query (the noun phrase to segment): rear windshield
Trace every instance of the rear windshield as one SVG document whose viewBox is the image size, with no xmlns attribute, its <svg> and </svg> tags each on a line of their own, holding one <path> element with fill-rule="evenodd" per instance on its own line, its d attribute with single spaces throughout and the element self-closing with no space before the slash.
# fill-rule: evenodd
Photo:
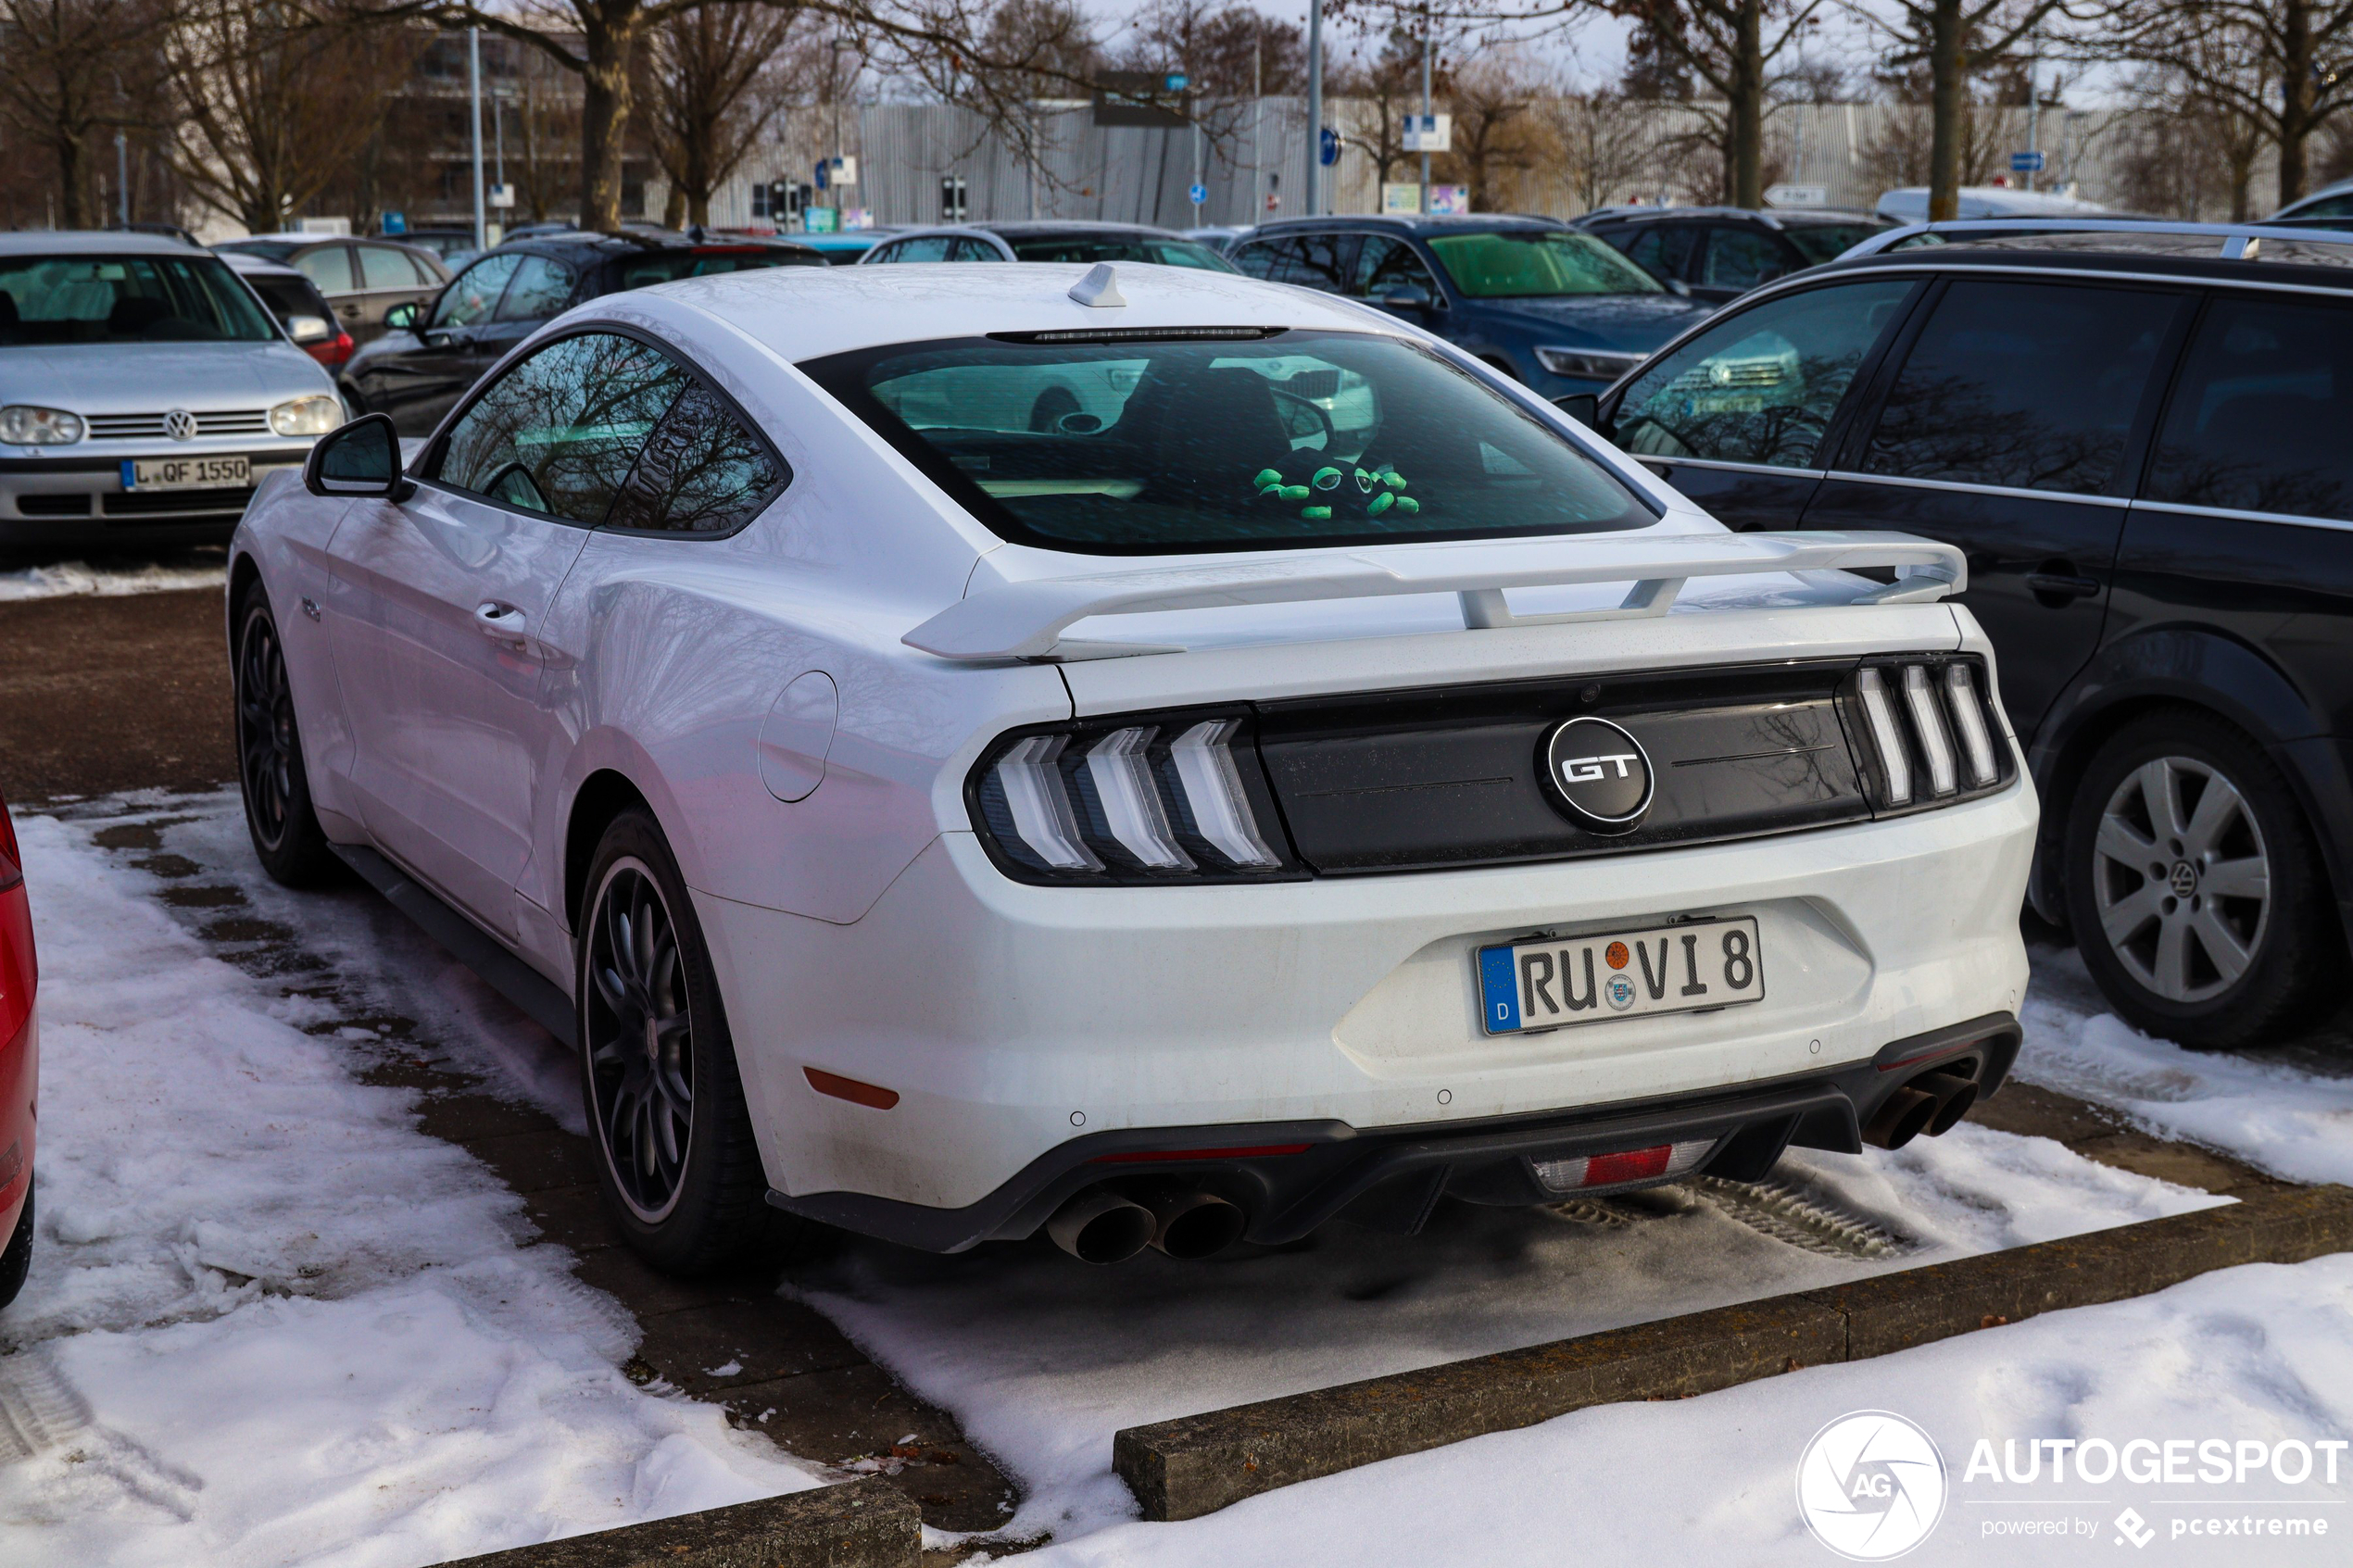
<svg viewBox="0 0 2353 1568">
<path fill-rule="evenodd" d="M 1552 231 L 1516 231 L 1444 235 L 1429 240 L 1430 246 L 1462 292 L 1470 297 L 1527 297 L 1662 292 L 1663 286 L 1646 271 L 1609 245 L 1588 234 Z"/>
<path fill-rule="evenodd" d="M 1041 343 L 981 338 L 888 346 L 812 361 L 804 369 L 1001 536 L 1051 548 L 1108 554 L 1180 553 L 1378 541 L 1618 531 L 1655 521 L 1630 492 L 1538 417 L 1426 350 L 1388 336 L 1326 332 L 1236 332 L 1230 337 Z"/>
<path fill-rule="evenodd" d="M 226 266 L 208 256 L 53 256 L 0 257 L 0 345 L 37 345 L 188 341 L 274 341 L 281 333 Z"/>
<path fill-rule="evenodd" d="M 702 250 L 677 250 L 625 259 L 617 265 L 617 289 L 635 289 L 682 279 L 781 267 L 826 265 L 823 257 L 813 252 L 796 249 L 760 247 L 729 247 Z"/>
<path fill-rule="evenodd" d="M 260 295 L 282 323 L 296 314 L 313 316 L 333 322 L 333 310 L 306 281 L 298 278 L 269 276 L 248 276 L 245 280 Z"/>
<path fill-rule="evenodd" d="M 1828 262 L 1882 231 L 1886 225 L 1856 222 L 1786 226 L 1782 232 L 1810 263 L 1819 264 Z"/>
<path fill-rule="evenodd" d="M 1226 258 L 1199 243 L 1183 239 L 1143 236 L 1074 235 L 1008 240 L 1017 259 L 1024 261 L 1080 263 L 1120 262 L 1157 264 L 1230 272 L 1238 270 Z"/>
</svg>

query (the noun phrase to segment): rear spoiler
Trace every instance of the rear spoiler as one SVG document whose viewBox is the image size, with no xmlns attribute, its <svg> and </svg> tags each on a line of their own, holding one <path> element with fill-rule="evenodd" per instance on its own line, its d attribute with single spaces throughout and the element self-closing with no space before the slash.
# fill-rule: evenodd
<svg viewBox="0 0 2353 1568">
<path fill-rule="evenodd" d="M 1967 587 L 1966 557 L 1952 546 L 1897 533 L 1829 532 L 1596 535 L 1357 548 L 1011 581 L 979 586 L 902 637 L 910 646 L 957 661 L 1052 659 L 1076 659 L 1181 650 L 1164 646 L 1063 640 L 1066 628 L 1089 617 L 1385 596 L 1457 593 L 1466 630 L 1666 614 L 1692 577 L 1893 569 L 1894 582 L 1856 581 L 1850 604 L 1926 603 Z M 1557 614 L 1514 615 L 1504 598 L 1506 589 L 1630 582 L 1625 599 L 1615 608 Z"/>
</svg>

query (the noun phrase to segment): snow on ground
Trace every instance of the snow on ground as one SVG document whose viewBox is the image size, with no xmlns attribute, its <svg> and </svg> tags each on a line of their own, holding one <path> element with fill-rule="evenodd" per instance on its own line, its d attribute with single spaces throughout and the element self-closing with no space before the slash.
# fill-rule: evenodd
<svg viewBox="0 0 2353 1568">
<path fill-rule="evenodd" d="M 225 566 L 220 564 L 179 565 L 150 563 L 135 567 L 93 566 L 80 562 L 61 562 L 0 572 L 0 602 L 72 596 L 112 596 L 176 590 L 226 587 Z"/>
<path fill-rule="evenodd" d="M 0 1467 L 0 1562 L 410 1563 L 796 1488 L 811 1478 L 725 1430 L 715 1410 L 637 1391 L 613 1372 L 634 1332 L 615 1305 L 572 1282 L 556 1248 L 516 1246 L 521 1206 L 459 1151 L 410 1131 L 405 1095 L 353 1082 L 343 1053 L 409 1039 L 580 1126 L 569 1065 L 550 1042 L 371 894 L 288 895 L 254 866 L 233 797 L 100 802 L 24 823 L 44 960 L 44 1236 L 31 1286 L 0 1330 L 26 1348 L 0 1360 L 0 1443 L 11 1420 L 53 1439 L 31 1460 Z M 2353 1262 L 2237 1271 L 2144 1300 L 2057 1316 L 1867 1364 L 1818 1370 L 1675 1405 L 1616 1407 L 1315 1483 L 1184 1525 L 1141 1525 L 1108 1463 L 1117 1427 L 2205 1206 L 2213 1198 L 2085 1161 L 2057 1145 L 1967 1125 L 1894 1154 L 1792 1156 L 1780 1173 L 1795 1196 L 1897 1241 L 1893 1250 L 1795 1247 L 1737 1217 L 1735 1197 L 1701 1185 L 1561 1216 L 1449 1205 L 1413 1239 L 1333 1227 L 1300 1245 L 1181 1266 L 1153 1255 L 1090 1271 L 1036 1241 L 943 1259 L 854 1241 L 796 1285 L 916 1392 L 953 1411 L 1026 1492 L 1010 1534 L 1054 1537 L 1041 1562 L 1492 1562 L 1673 1542 L 1737 1562 L 1820 1560 L 1795 1524 L 1791 1472 L 1807 1436 L 1848 1409 L 1894 1408 L 1945 1441 L 1957 1498 L 1926 1560 L 1968 1558 L 1992 1509 L 1958 1481 L 1976 1436 L 2157 1435 L 2317 1436 L 2345 1430 Z M 2118 1103 L 2164 1130 L 2322 1162 L 2348 1140 L 2319 1113 L 2346 1086 L 2282 1063 L 2187 1056 L 2097 1016 L 2069 955 L 2038 953 L 2026 1075 Z M 314 1002 L 224 963 L 155 900 L 171 883 L 89 846 L 101 812 L 162 824 L 162 847 L 243 892 L 236 917 L 288 929 L 345 999 Z M 2111 1489 L 2155 1520 L 2154 1494 Z M 2207 1107 L 2212 1126 L 2157 1121 Z"/>
<path fill-rule="evenodd" d="M 1888 1410 L 1919 1424 L 1939 1445 L 1951 1491 L 1942 1521 L 1907 1562 L 1950 1564 L 2138 1561 L 2117 1523 L 2128 1507 L 2156 1532 L 2149 1559 L 2225 1565 L 2342 1564 L 2353 1526 L 2353 1465 L 2340 1450 L 2334 1486 L 2319 1455 L 2302 1483 L 2287 1485 L 2262 1469 L 2221 1484 L 2203 1480 L 2197 1448 L 2182 1449 L 2184 1476 L 2169 1485 L 2057 1480 L 2048 1461 L 2025 1484 L 1967 1474 L 1979 1438 L 2024 1469 L 2030 1438 L 2225 1442 L 2311 1443 L 2353 1434 L 2353 1257 L 2336 1256 L 2296 1266 L 2256 1265 L 2206 1275 L 2151 1297 L 2045 1316 L 1873 1361 L 1812 1369 L 1687 1400 L 1614 1405 L 1298 1485 L 1182 1524 L 1121 1524 L 1017 1561 L 1040 1568 L 1680 1562 L 1820 1565 L 1837 1561 L 1804 1532 L 1793 1491 L 1799 1458 L 1815 1432 L 1851 1411 Z M 2246 1521 L 2323 1524 L 2325 1536 L 2249 1537 Z M 2235 1522 L 2228 1537 L 2175 1534 L 2176 1524 Z M 2020 1536 L 2020 1526 L 2061 1527 L 2063 1536 Z"/>
<path fill-rule="evenodd" d="M 1617 1226 L 1576 1223 L 1545 1212 L 1446 1204 L 1418 1237 L 1392 1237 L 1334 1225 L 1290 1248 L 1182 1265 L 1149 1252 L 1114 1268 L 1084 1271 L 1041 1242 L 940 1258 L 864 1244 L 799 1280 L 799 1291 L 919 1394 L 958 1415 L 966 1433 L 1024 1483 L 1025 1500 L 1006 1534 L 1077 1537 L 1134 1515 L 1134 1502 L 1110 1469 L 1113 1433 L 1128 1426 L 1906 1267 L 2213 1205 L 2214 1198 L 2088 1162 L 2051 1141 L 2016 1137 L 1964 1124 L 1944 1137 L 1861 1158 L 1793 1152 L 1778 1173 L 1813 1196 L 1908 1238 L 1904 1251 L 1874 1262 L 1806 1251 L 1738 1223 L 1705 1200 Z"/>
<path fill-rule="evenodd" d="M 641 1391 L 617 1370 L 635 1346 L 635 1327 L 613 1301 L 573 1282 L 560 1248 L 525 1246 L 520 1201 L 461 1151 L 413 1130 L 409 1092 L 358 1084 L 349 1074 L 329 1007 L 223 962 L 157 902 L 159 880 L 92 846 L 94 832 L 124 822 L 19 818 L 43 971 L 41 1232 L 27 1291 L 1 1321 L 0 1481 L 0 1560 L 13 1564 L 417 1564 L 810 1486 L 815 1477 L 727 1428 L 719 1409 Z M 364 907 L 357 896 L 319 901 L 308 923 L 331 947 Z M 463 1014 L 464 995 L 417 997 L 411 1013 Z M 237 822 L 218 799 L 198 810 L 216 837 Z"/>
<path fill-rule="evenodd" d="M 2233 1055 L 2194 1051 L 2141 1034 L 2108 1011 L 2074 951 L 2037 947 L 2033 954 L 2035 985 L 2022 1011 L 2027 1038 L 2017 1070 L 2020 1079 L 2111 1107 L 2150 1133 L 2213 1147 L 2288 1180 L 2353 1184 L 2353 1052 L 2339 1039 L 2317 1049 Z"/>
</svg>

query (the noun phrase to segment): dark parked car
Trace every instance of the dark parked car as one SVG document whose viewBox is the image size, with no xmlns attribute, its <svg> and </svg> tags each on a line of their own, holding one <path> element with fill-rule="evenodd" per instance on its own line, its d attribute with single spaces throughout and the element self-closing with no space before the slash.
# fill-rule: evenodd
<svg viewBox="0 0 2353 1568">
<path fill-rule="evenodd" d="M 449 271 L 432 252 L 391 241 L 308 234 L 278 234 L 225 242 L 213 247 L 219 253 L 252 255 L 296 268 L 308 278 L 333 307 L 336 320 L 357 343 L 365 344 L 383 334 L 388 315 L 396 307 L 430 300 L 448 279 Z"/>
<path fill-rule="evenodd" d="M 563 231 L 502 245 L 472 261 L 428 306 L 394 312 L 386 336 L 357 353 L 341 377 L 344 395 L 355 412 L 386 412 L 403 436 L 426 435 L 479 375 L 546 321 L 585 299 L 684 278 L 776 267 L 826 265 L 824 256 L 803 245 L 768 241 L 733 240 L 702 243 Z"/>
<path fill-rule="evenodd" d="M 1281 220 L 1261 226 L 1235 245 L 1231 258 L 1240 270 L 1254 276 L 1360 298 L 1437 333 L 1547 396 L 1598 391 L 1707 312 L 1707 307 L 1670 290 L 1605 245 L 1551 220 L 1506 217 L 1345 217 Z"/>
<path fill-rule="evenodd" d="M 350 358 L 357 346 L 349 333 L 341 329 L 332 307 L 303 272 L 247 253 L 233 252 L 221 256 L 230 270 L 256 292 L 273 317 L 296 344 L 331 370 L 337 370 Z"/>
<path fill-rule="evenodd" d="M 1998 221 L 1940 225 L 1941 245 L 1896 250 L 1913 231 L 1891 232 L 1884 247 L 1761 290 L 1669 347 L 1590 409 L 1597 429 L 1734 527 L 1901 530 L 1960 545 L 1969 556 L 1968 605 L 2001 655 L 2000 687 L 2046 807 L 2031 899 L 2040 915 L 2067 925 L 2112 1004 L 2135 1026 L 2188 1044 L 2230 1047 L 2261 1038 L 2342 995 L 2353 899 L 2353 245 L 2260 229 L 2121 222 L 2022 235 Z M 1922 897 L 1965 897 L 1969 889 L 1921 889 Z M 1919 787 L 1940 789 L 1932 756 Z"/>
<path fill-rule="evenodd" d="M 1214 249 L 1171 231 L 1145 225 L 1097 221 L 1024 220 L 927 227 L 899 233 L 869 249 L 860 261 L 863 265 L 912 262 L 1017 261 L 1081 263 L 1121 262 L 1161 264 L 1223 271 L 1234 270 Z"/>
<path fill-rule="evenodd" d="M 1607 241 L 1663 281 L 1682 282 L 1693 296 L 1715 303 L 1724 303 L 1770 281 L 1828 261 L 1894 224 L 1874 215 L 1843 211 L 1788 209 L 1759 212 L 1734 207 L 1621 208 L 1611 208 L 1576 220 L 1571 226 Z"/>
</svg>

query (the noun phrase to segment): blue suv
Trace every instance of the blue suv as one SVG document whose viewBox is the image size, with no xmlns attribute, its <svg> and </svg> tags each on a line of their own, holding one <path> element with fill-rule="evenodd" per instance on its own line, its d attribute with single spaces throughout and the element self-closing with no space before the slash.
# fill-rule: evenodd
<svg viewBox="0 0 2353 1568">
<path fill-rule="evenodd" d="M 1236 268 L 1250 275 L 1359 298 L 1433 332 L 1548 398 L 1599 392 L 1705 315 L 1710 307 L 1669 288 L 1609 245 L 1550 220 L 1515 217 L 1340 216 L 1277 221 L 1255 229 L 1228 253 Z"/>
</svg>

